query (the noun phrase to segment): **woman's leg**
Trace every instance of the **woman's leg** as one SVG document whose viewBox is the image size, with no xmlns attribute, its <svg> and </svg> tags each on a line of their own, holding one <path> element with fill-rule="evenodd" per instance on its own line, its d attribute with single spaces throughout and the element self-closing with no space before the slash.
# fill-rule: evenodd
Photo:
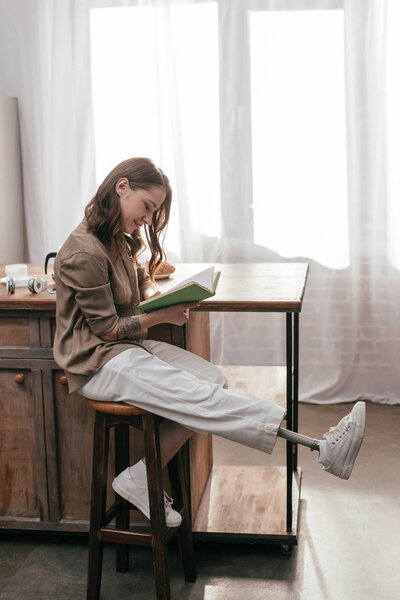
<svg viewBox="0 0 400 600">
<path fill-rule="evenodd" d="M 200 379 L 216 383 L 221 385 L 227 388 L 227 381 L 222 371 L 215 365 L 198 356 L 179 347 L 163 342 L 152 340 L 144 340 L 143 345 L 160 359 L 164 361 L 178 369 L 187 370 Z M 161 454 L 163 465 L 167 464 L 177 451 L 190 437 L 194 432 L 174 421 L 166 420 L 159 426 Z"/>
<path fill-rule="evenodd" d="M 283 408 L 267 400 L 238 391 L 225 389 L 221 383 L 201 379 L 188 370 L 179 369 L 155 355 L 138 346 L 123 352 L 113 358 L 86 384 L 81 388 L 81 392 L 88 397 L 98 400 L 123 401 L 153 412 L 165 418 L 178 423 L 191 430 L 202 433 L 212 433 L 271 454 L 275 444 L 277 433 L 285 413 Z M 197 364 L 199 358 L 187 352 L 186 360 Z"/>
<path fill-rule="evenodd" d="M 227 388 L 227 383 L 224 375 L 220 369 L 214 365 L 203 359 L 178 347 L 162 342 L 150 340 L 145 340 L 145 347 L 153 353 L 159 358 L 180 369 L 189 370 L 193 374 L 202 379 L 222 384 Z M 162 449 L 162 457 L 174 455 L 175 438 L 179 443 L 182 438 L 182 444 L 189 437 L 187 429 L 180 425 L 171 421 L 164 421 L 160 429 L 160 441 Z M 296 443 L 300 443 L 311 448 L 313 450 L 319 450 L 319 441 L 281 428 L 277 431 L 277 435 Z"/>
<path fill-rule="evenodd" d="M 267 400 L 237 391 L 224 389 L 220 370 L 187 351 L 159 342 L 151 342 L 149 349 L 153 354 L 138 346 L 123 352 L 112 359 L 81 389 L 82 393 L 97 400 L 107 400 L 124 401 L 151 411 L 192 430 L 202 433 L 212 433 L 268 453 L 272 452 L 285 410 Z M 357 403 L 352 412 L 326 434 L 326 440 L 319 441 L 321 462 L 326 470 L 343 478 L 350 471 L 361 443 L 365 424 L 365 403 Z M 305 443 L 300 434 L 286 433 L 282 428 L 280 436 L 297 435 L 296 443 Z M 338 449 L 344 454 L 344 466 L 337 465 Z M 191 373 L 196 369 L 201 378 Z M 204 380 L 206 372 L 211 380 Z M 353 463 L 348 463 L 349 456 Z"/>
<path fill-rule="evenodd" d="M 160 450 L 162 465 L 164 467 L 193 434 L 193 431 L 186 428 L 178 423 L 169 420 L 165 420 L 161 424 L 159 428 Z M 145 460 L 143 457 L 142 459 L 145 465 Z"/>
<path fill-rule="evenodd" d="M 310 448 L 312 450 L 319 450 L 319 440 L 283 428 L 279 428 L 277 435 L 285 439 L 294 443 L 303 445 Z"/>
<path fill-rule="evenodd" d="M 320 440 L 282 428 L 278 429 L 277 435 L 294 443 L 319 451 L 319 457 L 318 462 L 322 463 L 324 470 L 347 480 L 351 474 L 357 454 L 362 442 L 365 424 L 365 403 L 358 402 L 350 414 L 343 418 L 337 426 L 324 435 L 325 440 Z M 160 443 L 163 466 L 168 463 L 182 445 L 189 439 L 193 432 L 179 424 L 171 421 L 164 421 L 160 427 Z"/>
<path fill-rule="evenodd" d="M 319 452 L 318 461 L 326 471 L 345 479 L 349 479 L 358 452 L 362 442 L 365 425 L 365 403 L 358 402 L 354 407 L 350 414 L 343 418 L 336 427 L 331 427 L 330 431 L 324 435 L 324 440 L 315 439 L 280 427 L 277 432 L 278 436 L 293 442 L 310 448 Z M 179 368 L 188 369 L 199 378 L 217 382 L 224 382 L 224 376 L 220 369 L 206 361 L 180 348 L 159 342 L 148 342 L 152 351 L 160 358 Z M 167 426 L 165 432 L 167 438 L 168 434 Z"/>
<path fill-rule="evenodd" d="M 150 340 L 145 339 L 142 343 L 144 347 L 161 360 L 171 365 L 177 369 L 189 372 L 200 380 L 206 381 L 218 384 L 228 388 L 228 383 L 222 370 L 217 366 L 197 355 L 184 349 L 165 342 Z"/>
</svg>

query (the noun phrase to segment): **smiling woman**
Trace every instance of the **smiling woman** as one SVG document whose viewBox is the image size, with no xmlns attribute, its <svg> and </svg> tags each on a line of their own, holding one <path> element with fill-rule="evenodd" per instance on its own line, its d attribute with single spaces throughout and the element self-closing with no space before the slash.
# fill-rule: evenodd
<svg viewBox="0 0 400 600">
<path fill-rule="evenodd" d="M 131 255 L 135 258 L 145 245 L 141 236 L 140 227 L 145 226 L 144 229 L 148 247 L 151 253 L 149 264 L 149 274 L 152 279 L 157 267 L 165 256 L 159 241 L 159 236 L 165 229 L 169 219 L 172 192 L 168 177 L 147 158 L 133 158 L 122 162 L 114 168 L 100 185 L 94 197 L 86 207 L 85 214 L 88 230 L 94 234 L 105 246 L 109 248 L 114 258 L 124 253 L 127 246 Z"/>
<path fill-rule="evenodd" d="M 119 180 L 116 185 L 116 191 L 120 198 L 121 219 L 125 233 L 131 234 L 143 225 L 151 226 L 154 213 L 159 210 L 166 197 L 166 193 L 164 187 L 160 186 L 155 186 L 146 190 L 142 189 L 131 189 L 128 179 L 125 177 Z"/>
<path fill-rule="evenodd" d="M 100 185 L 95 195 L 85 209 L 85 218 L 70 235 L 57 255 L 55 265 L 55 277 L 59 285 L 57 300 L 57 328 L 54 349 L 56 361 L 68 374 L 70 391 L 76 390 L 89 379 L 107 362 L 119 353 L 136 346 L 146 337 L 148 328 L 159 323 L 169 323 L 180 325 L 188 321 L 187 309 L 196 304 L 184 304 L 157 311 L 156 315 L 145 315 L 138 306 L 140 301 L 158 293 L 154 278 L 154 274 L 164 255 L 160 238 L 168 222 L 172 193 L 168 178 L 149 158 L 131 158 L 117 165 Z M 140 229 L 144 230 L 151 253 L 148 270 L 138 264 L 137 257 L 144 245 Z M 121 341 L 118 346 L 107 343 Z"/>
<path fill-rule="evenodd" d="M 211 433 L 268 453 L 272 452 L 278 436 L 318 451 L 318 461 L 327 472 L 344 479 L 349 478 L 362 442 L 365 424 L 365 405 L 361 402 L 320 440 L 281 428 L 286 409 L 265 398 L 233 389 L 227 390 L 227 382 L 221 369 L 186 349 L 147 338 L 148 330 L 155 325 L 164 324 L 183 325 L 189 321 L 189 309 L 199 307 L 198 302 L 176 304 L 160 308 L 147 314 L 142 312 L 140 301 L 158 293 L 152 283 L 154 268 L 163 253 L 159 237 L 167 225 L 171 200 L 171 190 L 168 179 L 149 159 L 132 158 L 115 167 L 100 186 L 95 196 L 86 208 L 86 218 L 70 235 L 58 253 L 54 264 L 57 293 L 56 333 L 54 343 L 54 357 L 58 365 L 65 370 L 70 393 L 76 391 L 91 400 L 123 402 L 165 418 L 160 427 L 160 454 L 165 465 L 194 432 Z M 143 459 L 121 471 L 111 484 L 117 494 L 141 510 L 146 517 L 150 516 L 147 468 Z M 139 230 L 144 227 L 152 253 L 149 269 L 151 277 L 137 261 L 137 255 L 143 245 Z M 173 500 L 165 495 L 165 522 L 168 527 L 178 527 L 183 517 L 172 508 Z"/>
</svg>

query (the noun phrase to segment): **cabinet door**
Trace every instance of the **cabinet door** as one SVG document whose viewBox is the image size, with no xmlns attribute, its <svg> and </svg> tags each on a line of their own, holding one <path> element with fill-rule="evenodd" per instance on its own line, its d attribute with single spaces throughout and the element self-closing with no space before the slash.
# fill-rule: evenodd
<svg viewBox="0 0 400 600">
<path fill-rule="evenodd" d="M 13 358 L 18 359 L 23 358 L 27 359 L 32 358 L 39 358 L 43 356 L 38 349 L 40 345 L 40 340 L 39 319 L 34 315 L 30 314 L 25 311 L 0 311 L 0 352 L 1 358 Z"/>
<path fill-rule="evenodd" d="M 62 371 L 56 370 L 43 371 L 43 386 L 46 426 L 47 470 L 48 476 L 50 520 L 54 522 L 61 521 L 70 524 L 69 530 L 86 530 L 89 519 L 91 480 L 94 411 L 89 409 L 83 398 L 77 393 L 69 394 L 66 377 Z"/>
<path fill-rule="evenodd" d="M 35 529 L 34 522 L 47 518 L 48 507 L 47 502 L 46 470 L 41 383 L 41 375 L 39 370 L 9 368 L 3 361 L 0 368 L 0 527 L 11 527 L 13 519 L 18 522 L 18 528 L 25 527 L 24 522 L 30 522 Z"/>
<path fill-rule="evenodd" d="M 6 314 L 0 314 L 0 347 L 2 350 L 11 347 L 23 348 L 32 346 L 38 339 L 38 326 L 37 322 L 24 312 L 23 314 L 17 316 L 13 314 L 10 315 Z"/>
<path fill-rule="evenodd" d="M 68 394 L 67 378 L 61 370 L 43 372 L 45 407 L 47 461 L 48 483 L 49 487 L 50 521 L 62 523 L 58 528 L 70 531 L 87 531 L 89 526 L 94 416 L 94 411 L 88 407 L 84 398 L 78 393 Z M 110 440 L 107 500 L 110 505 L 115 497 L 110 483 L 114 477 L 114 427 L 110 432 Z M 131 428 L 130 435 L 131 458 L 132 464 L 142 456 L 142 435 Z"/>
</svg>

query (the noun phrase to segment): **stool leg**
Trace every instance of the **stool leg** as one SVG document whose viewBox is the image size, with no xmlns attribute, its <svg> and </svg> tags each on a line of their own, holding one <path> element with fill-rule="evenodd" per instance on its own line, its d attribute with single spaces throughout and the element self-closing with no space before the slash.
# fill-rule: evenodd
<svg viewBox="0 0 400 600">
<path fill-rule="evenodd" d="M 115 476 L 125 469 L 129 466 L 129 425 L 125 424 L 117 424 L 114 429 L 115 441 Z M 116 530 L 129 530 L 129 509 L 128 502 L 122 499 L 116 493 L 116 498 L 120 501 L 120 505 L 116 514 L 115 524 Z M 116 544 L 116 568 L 117 572 L 126 572 L 129 567 L 129 546 L 126 544 Z"/>
<path fill-rule="evenodd" d="M 192 539 L 192 532 L 189 508 L 188 495 L 182 457 L 185 445 L 171 460 L 168 466 L 170 478 L 172 495 L 174 499 L 174 503 L 179 509 L 183 508 L 183 520 L 181 525 L 178 530 L 178 539 L 185 580 L 188 582 L 195 582 L 197 574 Z"/>
<path fill-rule="evenodd" d="M 98 600 L 100 596 L 103 550 L 103 544 L 100 540 L 100 530 L 104 522 L 106 503 L 107 470 L 108 464 L 109 431 L 106 425 L 106 416 L 96 412 L 94 434 L 92 476 L 91 503 L 89 545 L 88 573 L 87 582 L 87 600 Z"/>
<path fill-rule="evenodd" d="M 170 591 L 168 561 L 168 554 L 165 518 L 165 510 L 163 490 L 162 475 L 158 425 L 158 418 L 152 415 L 145 415 L 143 419 L 144 441 L 148 484 L 152 540 L 153 560 L 156 590 L 157 600 L 170 600 Z"/>
</svg>

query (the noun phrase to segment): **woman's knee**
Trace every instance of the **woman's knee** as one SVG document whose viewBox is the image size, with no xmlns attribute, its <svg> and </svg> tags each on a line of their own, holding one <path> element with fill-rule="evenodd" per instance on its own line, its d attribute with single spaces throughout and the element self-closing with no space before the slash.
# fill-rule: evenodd
<svg viewBox="0 0 400 600">
<path fill-rule="evenodd" d="M 228 388 L 228 382 L 225 375 L 222 370 L 218 367 L 214 365 L 215 369 L 215 382 L 225 388 Z"/>
</svg>

